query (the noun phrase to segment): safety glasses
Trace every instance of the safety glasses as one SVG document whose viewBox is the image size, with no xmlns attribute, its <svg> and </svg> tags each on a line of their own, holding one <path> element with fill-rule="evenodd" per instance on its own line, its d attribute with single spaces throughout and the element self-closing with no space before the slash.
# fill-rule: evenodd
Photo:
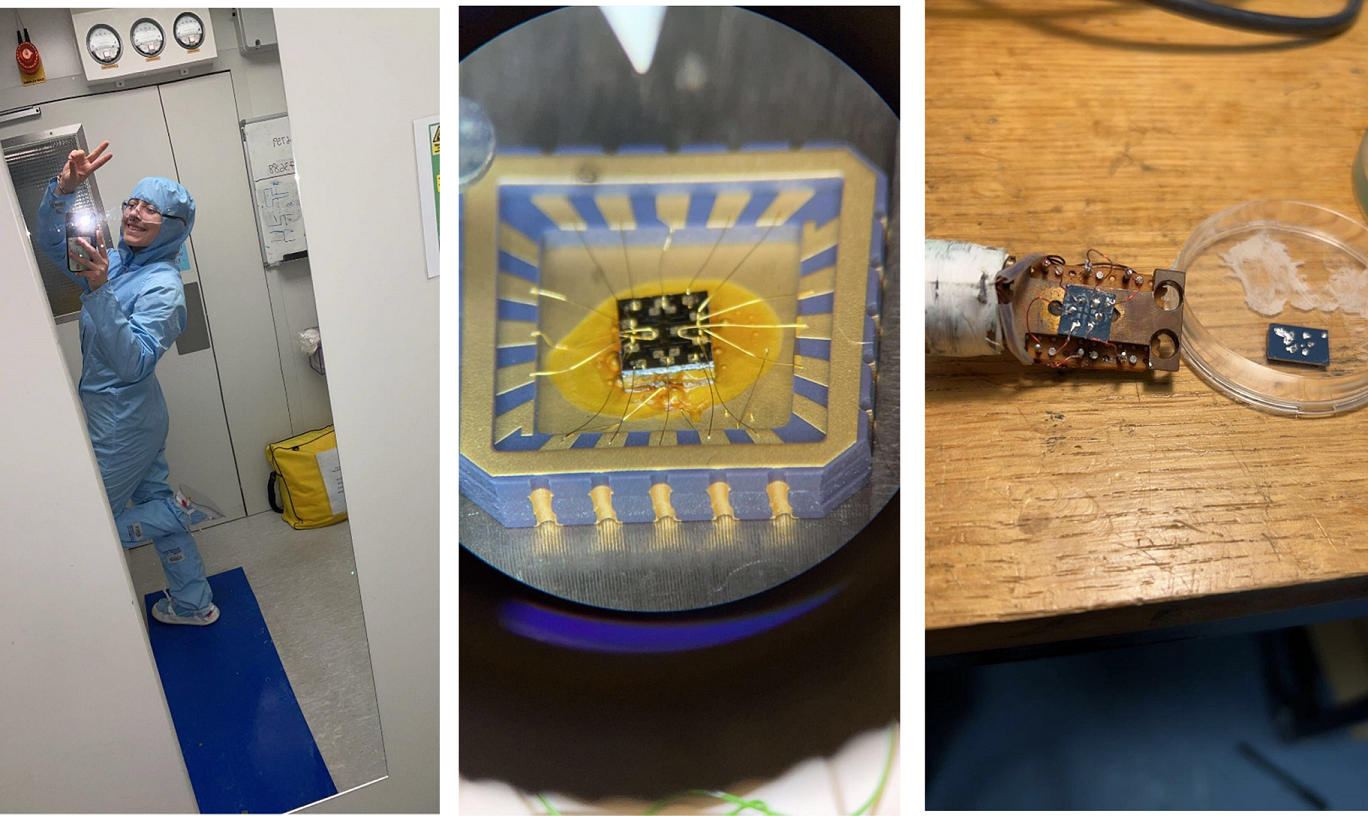
<svg viewBox="0 0 1368 816">
<path fill-rule="evenodd" d="M 164 217 L 177 220 L 184 224 L 184 219 L 174 216 L 165 216 L 154 206 L 147 202 L 135 199 L 123 201 L 123 210 L 125 215 L 137 213 L 140 219 L 149 223 L 161 223 Z"/>
</svg>

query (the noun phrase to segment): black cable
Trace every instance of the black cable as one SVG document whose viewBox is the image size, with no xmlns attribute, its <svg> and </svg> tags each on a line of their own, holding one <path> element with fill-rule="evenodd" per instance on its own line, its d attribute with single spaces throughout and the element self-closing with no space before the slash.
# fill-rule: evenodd
<svg viewBox="0 0 1368 816">
<path fill-rule="evenodd" d="M 1299 17 L 1247 11 L 1207 0 L 1145 0 L 1150 4 L 1172 12 L 1210 23 L 1244 30 L 1311 38 L 1328 38 L 1342 33 L 1353 25 L 1363 5 L 1363 0 L 1349 0 L 1341 11 L 1331 15 L 1316 17 Z"/>
<path fill-rule="evenodd" d="M 1247 742 L 1241 742 L 1238 746 L 1238 751 L 1255 764 L 1279 781 L 1314 809 L 1321 810 L 1329 809 L 1329 803 L 1321 796 L 1303 784 L 1286 771 L 1276 765 Z"/>
</svg>

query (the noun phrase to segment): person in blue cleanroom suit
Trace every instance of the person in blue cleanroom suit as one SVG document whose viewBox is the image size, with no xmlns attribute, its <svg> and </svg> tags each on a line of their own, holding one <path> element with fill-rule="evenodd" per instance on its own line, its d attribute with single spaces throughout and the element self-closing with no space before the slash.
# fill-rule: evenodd
<svg viewBox="0 0 1368 816">
<path fill-rule="evenodd" d="M 66 216 L 80 185 L 113 157 L 105 141 L 92 152 L 72 151 L 61 173 L 50 182 L 38 213 L 39 249 L 83 289 L 79 329 L 83 364 L 79 390 L 93 447 L 122 543 L 128 548 L 152 539 L 168 581 L 168 597 L 158 600 L 151 614 L 162 623 L 209 625 L 219 618 L 202 560 L 189 528 L 206 516 L 168 486 L 165 447 L 169 425 L 167 407 L 154 371 L 156 364 L 185 328 L 186 311 L 182 282 L 175 258 L 195 223 L 195 203 L 186 189 L 174 180 L 152 177 L 141 179 L 123 207 L 117 252 L 109 254 L 101 233 L 95 245 L 76 237 L 88 258 L 67 251 Z M 69 256 L 82 271 L 68 272 Z M 103 215 L 91 212 L 89 217 L 102 221 Z"/>
</svg>

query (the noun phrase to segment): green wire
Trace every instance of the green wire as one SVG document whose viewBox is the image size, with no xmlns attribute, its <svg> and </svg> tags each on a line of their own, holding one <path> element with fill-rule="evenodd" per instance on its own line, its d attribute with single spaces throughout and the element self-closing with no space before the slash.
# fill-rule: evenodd
<svg viewBox="0 0 1368 816">
<path fill-rule="evenodd" d="M 763 800 L 747 800 L 729 793 L 696 789 L 671 796 L 655 804 L 646 812 L 646 816 L 654 816 L 670 804 L 682 798 L 690 796 L 704 796 L 731 803 L 739 806 L 734 810 L 729 812 L 729 816 L 735 816 L 747 810 L 753 810 L 765 816 L 783 816 L 772 810 Z"/>
<path fill-rule="evenodd" d="M 783 816 L 772 809 L 762 800 L 747 800 L 735 795 L 724 792 L 695 789 L 676 794 L 658 802 L 645 812 L 645 816 L 654 816 L 662 811 L 666 806 L 684 797 L 693 796 L 708 797 L 737 805 L 736 809 L 729 812 L 728 816 L 738 816 L 748 810 L 752 810 L 764 816 Z M 854 812 L 850 816 L 862 816 L 870 811 L 880 800 L 891 774 L 898 741 L 898 723 L 890 725 L 889 746 L 885 765 L 877 786 L 870 798 Z M 542 793 L 536 795 L 545 808 L 547 816 L 561 816 Z"/>
<path fill-rule="evenodd" d="M 873 794 L 862 806 L 853 812 L 850 816 L 861 816 L 871 810 L 881 797 L 891 773 L 898 741 L 898 726 L 895 722 L 890 728 L 890 736 L 888 753 L 883 773 Z"/>
</svg>

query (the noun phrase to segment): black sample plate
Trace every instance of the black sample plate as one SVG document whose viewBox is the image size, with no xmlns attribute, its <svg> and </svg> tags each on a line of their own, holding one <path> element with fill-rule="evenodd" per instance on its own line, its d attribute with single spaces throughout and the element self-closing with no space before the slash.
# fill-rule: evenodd
<svg viewBox="0 0 1368 816">
<path fill-rule="evenodd" d="M 1109 340 L 1115 304 L 1117 299 L 1115 295 L 1090 287 L 1072 285 L 1066 286 L 1059 326 L 1060 334 L 1078 338 L 1102 341 Z"/>
<path fill-rule="evenodd" d="M 1321 367 L 1328 367 L 1330 360 L 1328 330 L 1284 324 L 1271 323 L 1268 328 L 1266 357 L 1270 361 L 1286 362 Z"/>
<path fill-rule="evenodd" d="M 637 375 L 664 374 L 696 369 L 711 369 L 713 364 L 710 337 L 699 328 L 710 326 L 704 305 L 709 297 L 707 292 L 666 294 L 647 298 L 621 299 L 617 301 L 621 347 L 621 369 L 624 374 L 635 371 Z"/>
</svg>

